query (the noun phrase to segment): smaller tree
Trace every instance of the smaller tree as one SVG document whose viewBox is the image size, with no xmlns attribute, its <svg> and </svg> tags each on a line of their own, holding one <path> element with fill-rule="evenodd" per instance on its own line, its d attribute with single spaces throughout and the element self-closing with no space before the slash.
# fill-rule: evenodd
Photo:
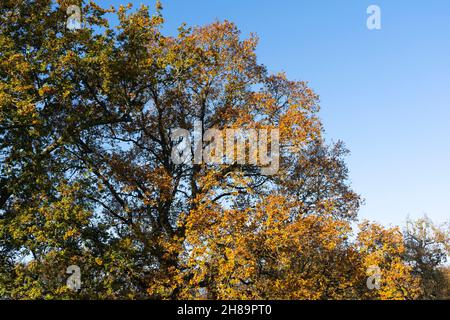
<svg viewBox="0 0 450 320">
<path fill-rule="evenodd" d="M 421 285 L 421 299 L 443 299 L 447 295 L 449 288 L 448 274 L 449 270 L 443 267 L 448 257 L 450 245 L 450 235 L 448 225 L 437 226 L 426 216 L 415 221 L 408 220 L 405 232 L 404 230 L 405 251 L 406 261 L 412 266 L 414 275 L 419 278 Z"/>
</svg>

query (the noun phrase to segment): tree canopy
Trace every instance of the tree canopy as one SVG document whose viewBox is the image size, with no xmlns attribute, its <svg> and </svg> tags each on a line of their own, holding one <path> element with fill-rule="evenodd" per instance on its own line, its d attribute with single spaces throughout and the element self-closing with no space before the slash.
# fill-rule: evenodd
<svg viewBox="0 0 450 320">
<path fill-rule="evenodd" d="M 256 58 L 257 36 L 244 39 L 235 25 L 227 21 L 196 27 L 181 26 L 174 37 L 161 32 L 164 21 L 161 4 L 157 1 L 156 9 L 124 7 L 104 9 L 92 2 L 37 0 L 3 0 L 0 9 L 0 297 L 17 299 L 96 299 L 198 299 L 413 299 L 419 297 L 421 288 L 413 267 L 407 260 L 403 236 L 400 230 L 362 221 L 356 235 L 353 230 L 361 200 L 349 184 L 345 157 L 348 152 L 342 142 L 328 145 L 324 142 L 322 125 L 318 116 L 319 98 L 306 82 L 289 80 L 285 74 L 271 74 Z M 192 131 L 198 122 L 204 132 L 209 129 L 279 129 L 279 167 L 275 175 L 267 175 L 258 165 L 231 163 L 173 163 L 172 152 L 177 143 L 172 134 L 176 128 Z M 67 6 L 80 5 L 83 26 L 79 29 L 67 29 Z M 67 266 L 80 266 L 82 286 L 75 291 L 67 286 Z M 379 270 L 380 288 L 374 291 L 367 286 L 368 270 L 374 266 Z M 110 26 L 109 15 L 116 15 L 118 25 Z"/>
</svg>

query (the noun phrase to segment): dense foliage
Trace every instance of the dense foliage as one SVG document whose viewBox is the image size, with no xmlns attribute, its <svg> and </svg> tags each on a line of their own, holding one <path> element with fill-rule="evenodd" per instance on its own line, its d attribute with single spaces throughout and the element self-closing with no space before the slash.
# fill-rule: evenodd
<svg viewBox="0 0 450 320">
<path fill-rule="evenodd" d="M 134 10 L 129 7 L 103 9 L 92 2 L 37 0 L 1 0 L 0 12 L 0 297 L 13 299 L 178 298 L 243 299 L 409 299 L 424 297 L 421 275 L 424 268 L 411 262 L 416 260 L 412 236 L 405 243 L 401 230 L 364 222 L 360 223 L 357 234 L 352 232 L 361 199 L 350 187 L 344 158 L 347 152 L 343 144 L 325 145 L 318 115 L 318 97 L 305 82 L 289 81 L 284 74 L 271 74 L 256 60 L 256 36 L 243 40 L 235 25 L 227 21 L 194 28 L 181 26 L 176 36 L 166 36 L 161 31 L 164 21 L 159 2 L 154 15 L 145 7 Z M 264 175 L 257 166 L 232 164 L 174 164 L 171 157 L 173 128 L 193 129 L 195 122 L 200 122 L 203 130 L 211 128 L 280 129 L 280 167 L 276 175 Z M 66 27 L 66 7 L 75 3 L 82 8 L 83 28 L 71 30 Z M 73 291 L 66 284 L 66 270 L 72 264 L 81 268 L 81 290 Z M 368 270 L 374 266 L 380 269 L 380 287 L 373 291 L 367 286 Z M 114 15 L 118 25 L 111 27 L 108 22 Z"/>
</svg>

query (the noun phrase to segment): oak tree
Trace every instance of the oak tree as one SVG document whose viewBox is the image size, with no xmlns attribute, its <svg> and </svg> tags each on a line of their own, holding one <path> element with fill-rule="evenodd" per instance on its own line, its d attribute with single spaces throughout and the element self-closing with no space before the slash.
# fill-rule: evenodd
<svg viewBox="0 0 450 320">
<path fill-rule="evenodd" d="M 409 299 L 417 296 L 418 286 L 404 257 L 403 237 L 399 231 L 364 222 L 355 239 L 352 229 L 362 199 L 350 188 L 344 156 L 348 153 L 342 143 L 326 145 L 319 116 L 319 96 L 303 81 L 292 81 L 284 74 L 272 74 L 256 59 L 257 36 L 243 37 L 233 23 L 227 21 L 191 28 L 183 24 L 174 37 L 162 33 L 164 21 L 160 2 L 153 11 L 144 6 L 134 9 L 130 6 L 104 9 L 92 2 L 61 0 L 3 0 L 0 7 L 0 296 L 6 298 L 114 298 L 312 299 Z M 210 129 L 279 130 L 279 165 L 275 174 L 265 174 L 264 168 L 249 161 L 211 164 L 203 162 L 174 163 L 172 153 L 179 142 L 172 133 L 178 128 L 192 132 L 198 123 L 203 133 Z M 82 273 L 81 290 L 73 291 L 66 284 L 66 268 L 71 265 L 79 266 Z M 82 29 L 67 29 L 67 7 L 75 4 L 81 8 Z M 374 265 L 381 269 L 381 289 L 373 292 L 366 286 L 367 268 Z M 246 159 L 261 160 L 262 154 L 247 154 Z M 109 25 L 110 16 L 115 16 L 116 25 Z"/>
</svg>

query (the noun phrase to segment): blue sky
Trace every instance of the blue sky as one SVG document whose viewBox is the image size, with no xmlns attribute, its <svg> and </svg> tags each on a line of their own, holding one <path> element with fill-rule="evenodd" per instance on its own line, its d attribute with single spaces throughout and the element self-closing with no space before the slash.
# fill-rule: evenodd
<svg viewBox="0 0 450 320">
<path fill-rule="evenodd" d="M 183 21 L 192 26 L 225 19 L 235 22 L 245 36 L 254 31 L 261 38 L 257 53 L 260 62 L 273 72 L 285 71 L 290 79 L 309 81 L 310 85 L 321 97 L 321 114 L 328 141 L 343 140 L 352 153 L 347 162 L 350 170 L 350 178 L 354 189 L 364 197 L 366 202 L 360 213 L 360 217 L 395 225 L 403 225 L 408 214 L 413 218 L 426 214 L 438 223 L 450 220 L 450 8 L 450 0 L 371 0 L 293 0 L 289 1 L 243 0 L 162 0 L 167 33 L 172 35 Z M 366 26 L 367 8 L 371 3 L 381 7 L 382 30 L 369 31 Z M 143 4 L 153 7 L 154 1 L 130 1 L 136 5 Z M 98 2 L 105 6 L 122 2 L 118 0 Z"/>
</svg>

